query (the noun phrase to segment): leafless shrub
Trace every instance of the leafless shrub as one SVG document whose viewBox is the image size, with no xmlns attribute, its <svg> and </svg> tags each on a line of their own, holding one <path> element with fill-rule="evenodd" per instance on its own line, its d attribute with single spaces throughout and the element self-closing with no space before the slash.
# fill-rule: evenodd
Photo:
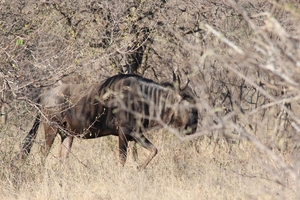
<svg viewBox="0 0 300 200">
<path fill-rule="evenodd" d="M 139 74 L 159 82 L 172 79 L 172 71 L 177 71 L 185 79 L 189 78 L 194 93 L 198 96 L 197 104 L 201 121 L 196 136 L 179 138 L 186 142 L 184 148 L 190 153 L 167 152 L 174 155 L 173 161 L 167 160 L 179 171 L 177 175 L 182 178 L 181 170 L 188 169 L 200 176 L 205 176 L 207 172 L 202 172 L 196 164 L 201 163 L 203 158 L 217 164 L 220 169 L 233 169 L 232 177 L 246 177 L 258 168 L 262 169 L 254 177 L 264 177 L 271 184 L 285 188 L 277 192 L 282 199 L 286 191 L 290 191 L 298 198 L 299 144 L 300 119 L 299 96 L 299 10 L 298 1 L 221 1 L 206 1 L 190 0 L 183 3 L 177 0 L 165 1 L 72 1 L 12 1 L 0 2 L 0 70 L 1 116 L 7 116 L 7 124 L 0 127 L 2 135 L 0 139 L 0 144 L 13 145 L 9 137 L 17 144 L 31 125 L 35 110 L 28 102 L 34 102 L 42 91 L 62 82 L 73 83 L 97 82 L 118 72 Z M 9 161 L 18 145 L 9 148 L 0 152 L 5 161 Z M 163 140 L 162 145 L 182 146 L 169 138 L 154 136 Z M 233 161 L 234 166 L 220 158 L 225 155 Z M 234 167 L 247 171 L 238 175 Z M 250 164 L 255 159 L 258 165 Z M 174 160 L 183 161 L 176 165 Z M 163 169 L 168 169 L 163 165 L 158 165 Z M 247 163 L 253 168 L 248 170 Z M 213 151 L 205 154 L 212 147 Z M 250 152 L 250 157 L 243 149 Z M 246 183 L 236 181 L 240 184 L 247 185 Z"/>
</svg>

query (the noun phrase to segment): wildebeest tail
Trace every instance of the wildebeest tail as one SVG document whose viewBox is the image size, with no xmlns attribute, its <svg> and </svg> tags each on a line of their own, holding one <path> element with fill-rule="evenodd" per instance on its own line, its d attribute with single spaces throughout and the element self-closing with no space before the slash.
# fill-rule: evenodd
<svg viewBox="0 0 300 200">
<path fill-rule="evenodd" d="M 37 131 L 39 127 L 40 123 L 41 114 L 39 111 L 38 114 L 37 114 L 33 125 L 31 129 L 24 140 L 22 144 L 22 147 L 19 156 L 19 158 L 26 159 L 29 154 L 31 150 L 33 143 L 37 135 Z"/>
</svg>

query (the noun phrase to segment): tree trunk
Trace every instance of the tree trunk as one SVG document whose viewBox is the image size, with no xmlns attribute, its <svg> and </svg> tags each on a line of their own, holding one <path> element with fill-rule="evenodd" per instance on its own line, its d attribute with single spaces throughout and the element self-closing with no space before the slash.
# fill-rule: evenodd
<svg viewBox="0 0 300 200">
<path fill-rule="evenodd" d="M 1 110 L 1 124 L 6 124 L 7 120 L 7 113 L 5 111 L 6 95 L 6 84 L 4 80 L 3 79 L 1 80 L 0 81 L 2 87 L 1 88 L 1 100 L 0 104 Z"/>
</svg>

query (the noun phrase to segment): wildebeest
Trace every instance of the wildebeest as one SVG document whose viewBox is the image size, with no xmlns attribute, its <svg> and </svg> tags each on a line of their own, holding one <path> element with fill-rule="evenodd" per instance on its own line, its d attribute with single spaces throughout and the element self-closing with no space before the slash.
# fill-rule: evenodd
<svg viewBox="0 0 300 200">
<path fill-rule="evenodd" d="M 38 128 L 41 121 L 43 121 L 45 136 L 45 144 L 42 152 L 46 158 L 57 133 L 60 133 L 62 145 L 60 153 L 62 160 L 66 159 L 71 148 L 74 136 L 86 139 L 101 137 L 109 135 L 114 135 L 119 137 L 119 154 L 121 165 L 126 164 L 128 141 L 135 141 L 151 152 L 139 168 L 145 168 L 157 153 L 157 148 L 144 136 L 143 132 L 154 127 L 162 127 L 167 125 L 171 125 L 185 134 L 191 134 L 196 131 L 198 119 L 198 112 L 195 106 L 195 100 L 192 95 L 185 91 L 187 84 L 182 88 L 178 87 L 169 87 L 171 84 L 159 84 L 149 79 L 137 75 L 119 74 L 107 79 L 101 83 L 90 85 L 85 87 L 76 85 L 61 85 L 41 95 L 39 99 L 39 104 L 40 110 L 37 115 L 32 128 L 24 140 L 20 155 L 24 158 L 29 154 L 33 141 L 36 137 Z"/>
</svg>

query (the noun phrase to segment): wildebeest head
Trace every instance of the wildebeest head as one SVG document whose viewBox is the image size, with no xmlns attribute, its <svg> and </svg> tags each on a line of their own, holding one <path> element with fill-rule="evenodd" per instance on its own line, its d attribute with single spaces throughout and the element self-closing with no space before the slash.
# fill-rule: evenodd
<svg viewBox="0 0 300 200">
<path fill-rule="evenodd" d="M 186 96 L 181 96 L 182 99 L 180 101 L 178 107 L 178 112 L 175 118 L 176 123 L 174 124 L 179 127 L 180 132 L 187 135 L 192 134 L 196 131 L 197 127 L 198 119 L 198 111 L 195 105 L 195 100 L 193 97 L 185 95 Z"/>
<path fill-rule="evenodd" d="M 177 77 L 175 80 L 173 76 L 173 83 L 167 82 L 160 83 L 165 87 L 168 87 L 173 89 L 178 93 L 180 100 L 178 104 L 173 106 L 178 106 L 177 112 L 175 114 L 175 122 L 174 124 L 177 129 L 178 127 L 180 132 L 187 135 L 195 133 L 196 129 L 197 129 L 198 117 L 198 111 L 196 107 L 196 95 L 195 93 L 190 86 L 188 86 L 189 82 L 189 78 L 184 85 L 180 85 L 180 79 Z"/>
</svg>

